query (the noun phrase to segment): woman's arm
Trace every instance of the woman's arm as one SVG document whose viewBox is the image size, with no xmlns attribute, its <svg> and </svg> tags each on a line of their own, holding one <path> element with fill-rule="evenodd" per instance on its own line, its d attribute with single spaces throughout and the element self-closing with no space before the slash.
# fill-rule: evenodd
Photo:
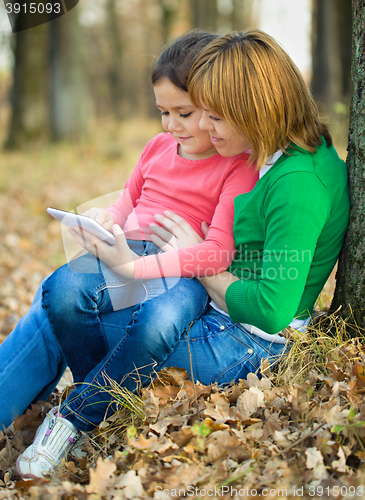
<svg viewBox="0 0 365 500">
<path fill-rule="evenodd" d="M 183 218 L 167 210 L 164 215 L 156 214 L 156 219 L 162 226 L 152 225 L 151 226 L 155 233 L 152 237 L 154 243 L 165 252 L 198 244 L 204 241 Z M 198 278 L 205 288 L 208 294 L 221 309 L 227 312 L 227 308 L 225 298 L 226 290 L 233 282 L 239 280 L 232 274 L 226 271 L 213 276 Z M 205 221 L 202 224 L 202 232 L 205 238 L 208 236 L 209 228 Z"/>
<path fill-rule="evenodd" d="M 198 278 L 206 290 L 208 294 L 211 298 L 219 307 L 219 308 L 228 313 L 227 305 L 225 298 L 226 292 L 229 286 L 234 282 L 239 280 L 234 275 L 227 271 L 216 275 L 203 278 Z"/>
</svg>

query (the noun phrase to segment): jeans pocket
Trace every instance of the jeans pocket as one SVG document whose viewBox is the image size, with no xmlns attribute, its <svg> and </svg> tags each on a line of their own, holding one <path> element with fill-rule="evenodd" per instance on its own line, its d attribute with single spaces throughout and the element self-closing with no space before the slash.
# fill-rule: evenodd
<svg viewBox="0 0 365 500">
<path fill-rule="evenodd" d="M 213 382 L 216 382 L 220 385 L 229 383 L 233 381 L 237 382 L 240 379 L 246 379 L 248 374 L 252 372 L 258 372 L 260 365 L 260 360 L 258 356 L 254 353 L 253 349 L 248 346 L 246 352 L 242 357 L 235 361 L 230 365 L 220 372 Z"/>
<path fill-rule="evenodd" d="M 225 322 L 218 321 L 221 334 L 216 337 L 221 346 L 225 348 L 225 354 L 220 358 L 221 369 L 216 377 L 215 376 L 214 382 L 218 382 L 219 385 L 246 378 L 248 373 L 258 371 L 260 366 L 260 354 L 250 343 L 246 342 L 242 336 L 237 336 L 237 327 L 233 324 L 227 328 Z M 223 337 L 224 339 L 222 344 Z"/>
</svg>

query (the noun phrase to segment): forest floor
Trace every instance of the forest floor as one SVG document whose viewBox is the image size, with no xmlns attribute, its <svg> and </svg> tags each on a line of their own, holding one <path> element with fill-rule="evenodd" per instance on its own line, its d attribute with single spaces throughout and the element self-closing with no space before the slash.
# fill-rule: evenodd
<svg viewBox="0 0 365 500">
<path fill-rule="evenodd" d="M 54 394 L 49 401 L 35 404 L 10 427 L 0 432 L 0 499 L 72 499 L 203 498 L 320 498 L 365 498 L 365 352 L 359 340 L 345 338 L 343 321 L 330 318 L 308 333 L 286 332 L 294 344 L 291 352 L 274 372 L 264 364 L 264 375 L 261 380 L 254 374 L 230 387 L 205 386 L 190 380 L 184 371 L 172 368 L 160 372 L 154 383 L 133 400 L 134 412 L 122 409 L 119 414 L 102 423 L 96 434 L 90 436 L 84 446 L 84 457 L 67 463 L 50 478 L 22 481 L 15 469 L 16 458 L 31 441 L 46 412 L 60 400 L 60 392 Z M 27 311 L 41 280 L 66 260 L 60 224 L 46 214 L 46 207 L 52 206 L 70 210 L 101 196 L 121 190 L 147 140 L 160 130 L 156 122 L 146 122 L 143 128 L 140 122 L 100 127 L 96 138 L 73 146 L 61 144 L 19 152 L 2 152 L 0 179 L 0 343 Z M 320 301 L 322 306 L 328 305 L 333 287 L 333 277 Z M 110 199 L 104 198 L 100 202 L 106 207 Z M 121 389 L 111 387 L 120 397 Z M 61 389 L 70 381 L 65 377 Z"/>
</svg>

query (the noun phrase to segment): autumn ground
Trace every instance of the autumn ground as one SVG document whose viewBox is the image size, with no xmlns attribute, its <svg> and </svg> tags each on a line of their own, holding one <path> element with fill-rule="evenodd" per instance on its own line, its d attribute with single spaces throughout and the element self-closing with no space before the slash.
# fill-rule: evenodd
<svg viewBox="0 0 365 500">
<path fill-rule="evenodd" d="M 21 481 L 14 467 L 16 458 L 32 440 L 36 429 L 52 405 L 56 405 L 60 395 L 55 393 L 51 401 L 35 405 L 11 427 L 0 432 L 0 499 L 73 499 L 176 498 L 184 496 L 195 498 L 315 497 L 332 498 L 365 498 L 365 406 L 362 399 L 365 389 L 365 354 L 359 341 L 345 339 L 342 322 L 331 319 L 331 336 L 328 324 L 307 334 L 288 332 L 293 344 L 292 352 L 274 373 L 267 367 L 261 381 L 253 374 L 231 387 L 203 386 L 188 380 L 184 372 L 174 369 L 160 373 L 156 383 L 135 399 L 133 414 L 125 410 L 101 425 L 97 435 L 91 436 L 84 447 L 85 457 L 68 463 L 52 478 L 45 480 Z M 48 206 L 72 209 L 90 200 L 122 188 L 143 146 L 159 129 L 157 123 L 130 123 L 117 126 L 104 124 L 80 145 L 71 146 L 63 144 L 22 152 L 1 152 L 0 191 L 0 342 L 11 331 L 21 316 L 27 312 L 40 281 L 55 268 L 66 261 L 59 223 L 48 216 L 45 210 Z M 330 284 L 321 302 L 327 303 L 331 292 Z M 119 389 L 111 386 L 117 397 L 121 396 Z"/>
</svg>

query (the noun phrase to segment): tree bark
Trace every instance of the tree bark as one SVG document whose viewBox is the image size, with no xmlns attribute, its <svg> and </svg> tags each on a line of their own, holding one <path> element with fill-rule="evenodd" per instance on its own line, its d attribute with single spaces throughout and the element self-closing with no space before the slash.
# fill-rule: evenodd
<svg viewBox="0 0 365 500">
<path fill-rule="evenodd" d="M 336 309 L 341 305 L 345 311 L 352 310 L 353 318 L 359 328 L 365 329 L 365 267 L 364 263 L 365 253 L 365 139 L 364 131 L 365 127 L 365 0 L 353 0 L 353 34 L 352 57 L 352 93 L 350 113 L 350 123 L 347 164 L 348 165 L 351 203 L 350 221 L 343 248 L 340 256 L 337 274 L 337 284 L 331 309 Z M 351 329 L 350 333 L 357 334 L 356 329 Z"/>
</svg>

